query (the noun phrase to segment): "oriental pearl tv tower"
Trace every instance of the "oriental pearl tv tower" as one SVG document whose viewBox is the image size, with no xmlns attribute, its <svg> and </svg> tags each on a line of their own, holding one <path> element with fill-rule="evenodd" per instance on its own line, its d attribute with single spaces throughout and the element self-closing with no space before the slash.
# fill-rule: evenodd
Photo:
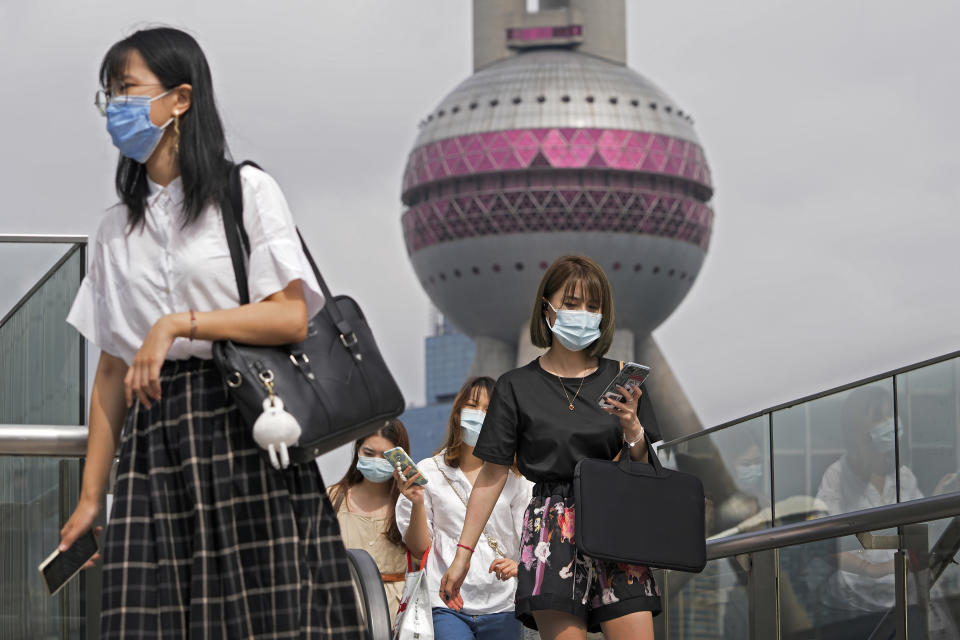
<svg viewBox="0 0 960 640">
<path fill-rule="evenodd" d="M 646 363 L 654 369 L 648 383 L 667 440 L 700 429 L 701 424 L 651 334 L 683 300 L 697 276 L 709 246 L 713 216 L 711 175 L 690 115 L 656 85 L 626 66 L 625 0 L 540 0 L 537 10 L 528 10 L 526 0 L 473 0 L 474 74 L 457 86 L 424 118 L 404 172 L 402 225 L 408 254 L 417 276 L 432 301 L 450 322 L 475 341 L 477 351 L 469 374 L 495 376 L 530 361 L 537 353 L 526 334 L 533 295 L 545 268 L 559 256 L 570 253 L 590 255 L 604 267 L 615 291 L 617 333 L 609 357 Z"/>
</svg>

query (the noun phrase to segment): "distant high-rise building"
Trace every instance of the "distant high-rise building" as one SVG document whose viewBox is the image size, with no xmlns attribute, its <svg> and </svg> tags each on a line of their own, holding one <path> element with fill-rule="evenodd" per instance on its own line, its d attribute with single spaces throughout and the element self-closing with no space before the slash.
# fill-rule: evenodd
<svg viewBox="0 0 960 640">
<path fill-rule="evenodd" d="M 528 11 L 525 0 L 474 0 L 474 73 L 453 90 L 423 119 L 402 180 L 403 230 L 408 253 L 418 278 L 440 313 L 477 345 L 469 374 L 495 376 L 529 361 L 535 354 L 526 332 L 533 294 L 545 268 L 561 254 L 589 254 L 605 268 L 615 292 L 617 332 L 610 357 L 643 362 L 654 368 L 647 387 L 655 399 L 666 438 L 698 430 L 701 424 L 650 333 L 681 303 L 698 275 L 710 241 L 713 220 L 711 175 L 689 112 L 650 81 L 626 66 L 626 9 L 624 0 L 540 0 L 536 11 Z M 453 378 L 442 376 L 438 384 L 454 385 Z"/>
<path fill-rule="evenodd" d="M 443 441 L 454 398 L 467 378 L 475 352 L 475 345 L 469 337 L 461 333 L 441 314 L 435 313 L 432 322 L 432 334 L 425 339 L 425 367 L 426 405 L 407 409 L 400 418 L 407 429 L 411 440 L 411 455 L 416 461 L 433 453 Z"/>
</svg>

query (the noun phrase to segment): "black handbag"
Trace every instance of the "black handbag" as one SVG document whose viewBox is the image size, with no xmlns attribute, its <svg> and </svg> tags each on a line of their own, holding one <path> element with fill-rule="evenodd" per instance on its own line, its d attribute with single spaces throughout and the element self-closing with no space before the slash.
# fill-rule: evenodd
<svg viewBox="0 0 960 640">
<path fill-rule="evenodd" d="M 300 343 L 277 346 L 246 345 L 230 341 L 216 341 L 213 346 L 213 358 L 243 419 L 251 427 L 263 411 L 263 402 L 272 391 L 283 400 L 284 409 L 296 418 L 301 428 L 300 438 L 289 453 L 291 463 L 311 462 L 319 455 L 372 433 L 403 412 L 405 405 L 401 392 L 384 361 L 361 309 L 351 297 L 331 295 L 298 229 L 301 244 L 325 298 L 324 307 L 309 321 L 307 337 Z M 250 302 L 244 257 L 249 255 L 249 241 L 243 226 L 240 169 L 250 161 L 231 168 L 229 206 L 221 207 L 224 226 L 242 305 Z"/>
<path fill-rule="evenodd" d="M 575 542 L 580 551 L 589 556 L 605 560 L 689 572 L 701 572 L 706 565 L 706 555 L 703 486 L 699 478 L 690 474 L 663 468 L 653 448 L 647 439 L 650 464 L 631 461 L 627 444 L 623 446 L 619 461 L 583 459 L 576 465 L 573 484 L 576 514 L 575 521 Z"/>
</svg>

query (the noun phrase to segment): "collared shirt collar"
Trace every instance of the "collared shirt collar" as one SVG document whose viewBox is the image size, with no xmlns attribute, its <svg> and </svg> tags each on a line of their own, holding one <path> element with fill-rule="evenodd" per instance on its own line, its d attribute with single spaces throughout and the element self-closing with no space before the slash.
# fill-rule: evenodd
<svg viewBox="0 0 960 640">
<path fill-rule="evenodd" d="M 178 176 L 165 187 L 156 183 L 147 176 L 148 191 L 147 204 L 151 206 L 155 205 L 157 201 L 163 193 L 167 193 L 174 204 L 179 205 L 184 201 L 184 195 L 182 181 L 182 177 Z"/>
</svg>

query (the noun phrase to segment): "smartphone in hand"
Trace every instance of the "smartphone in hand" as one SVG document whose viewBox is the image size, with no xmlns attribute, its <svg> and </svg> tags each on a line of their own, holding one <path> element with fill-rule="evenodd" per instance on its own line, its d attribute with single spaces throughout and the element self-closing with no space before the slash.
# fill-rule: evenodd
<svg viewBox="0 0 960 640">
<path fill-rule="evenodd" d="M 47 557 L 38 567 L 41 578 L 49 594 L 54 595 L 81 570 L 84 566 L 99 550 L 97 541 L 92 529 L 76 539 L 71 547 L 63 552 L 56 550 Z"/>
<path fill-rule="evenodd" d="M 384 456 L 395 468 L 399 465 L 402 472 L 408 479 L 420 471 L 408 454 L 400 447 L 396 447 L 384 452 Z M 413 483 L 421 486 L 427 484 L 427 479 L 422 475 Z"/>
<path fill-rule="evenodd" d="M 616 387 L 621 386 L 628 389 L 632 392 L 641 385 L 650 374 L 651 369 L 647 366 L 631 362 L 627 362 L 616 376 L 607 386 L 601 395 L 598 399 L 598 403 L 600 407 L 605 409 L 614 406 L 606 402 L 607 398 L 612 398 L 620 402 L 625 399 Z"/>
</svg>

